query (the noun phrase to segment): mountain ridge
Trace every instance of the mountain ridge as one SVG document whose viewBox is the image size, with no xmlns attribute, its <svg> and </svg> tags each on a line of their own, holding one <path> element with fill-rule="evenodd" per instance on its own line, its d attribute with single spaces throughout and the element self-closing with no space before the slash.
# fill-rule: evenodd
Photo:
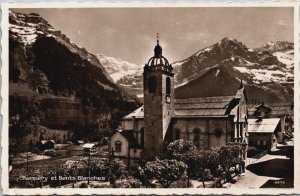
<svg viewBox="0 0 300 196">
<path fill-rule="evenodd" d="M 272 96 L 277 100 L 291 100 L 293 96 L 287 94 L 292 92 L 294 79 L 293 72 L 293 49 L 293 44 L 287 42 L 281 41 L 267 45 L 266 44 L 260 48 L 252 49 L 249 48 L 241 42 L 231 38 L 225 37 L 218 42 L 212 45 L 199 50 L 194 53 L 189 57 L 179 61 L 175 61 L 173 64 L 175 75 L 176 96 L 183 97 L 179 94 L 188 95 L 188 84 L 193 81 L 197 80 L 211 70 L 223 65 L 229 66 L 233 68 L 232 73 L 236 74 L 233 78 L 239 81 L 239 78 L 243 78 L 246 85 L 251 85 L 251 89 L 261 89 L 260 92 L 273 95 L 266 95 L 270 100 Z M 134 89 L 133 93 L 142 94 L 142 74 L 138 75 L 129 75 L 120 79 L 117 83 L 124 86 L 130 90 Z M 194 94 L 194 96 L 207 96 L 212 94 L 212 92 L 207 94 L 199 93 Z M 284 92 L 283 99 L 279 99 L 280 95 L 280 89 Z M 181 93 L 182 86 L 186 87 L 185 93 Z M 214 93 L 214 96 L 221 95 L 219 90 Z M 190 92 L 197 92 L 197 89 L 190 88 Z M 254 91 L 250 93 L 250 97 L 255 95 Z M 199 89 L 204 86 L 198 85 Z M 206 81 L 208 85 L 210 82 Z M 129 85 L 133 83 L 136 85 Z M 263 98 L 264 96 L 259 96 Z"/>
</svg>

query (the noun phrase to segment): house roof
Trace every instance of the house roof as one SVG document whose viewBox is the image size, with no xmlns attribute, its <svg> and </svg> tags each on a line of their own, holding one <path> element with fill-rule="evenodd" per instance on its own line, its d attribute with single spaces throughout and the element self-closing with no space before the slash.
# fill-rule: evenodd
<svg viewBox="0 0 300 196">
<path fill-rule="evenodd" d="M 81 147 L 86 148 L 92 148 L 96 145 L 93 143 L 86 143 Z"/>
<path fill-rule="evenodd" d="M 140 107 L 134 111 L 123 118 L 124 119 L 132 119 L 133 117 L 138 118 L 144 118 L 144 106 L 142 106 Z"/>
<path fill-rule="evenodd" d="M 283 116 L 288 115 L 292 117 L 294 116 L 294 111 L 293 104 L 289 103 L 265 103 L 263 106 L 270 109 L 269 114 L 272 117 L 279 117 Z M 260 104 L 248 104 L 248 110 L 249 116 L 254 116 L 258 108 L 262 107 L 262 105 Z"/>
<path fill-rule="evenodd" d="M 251 133 L 271 133 L 275 132 L 277 127 L 280 122 L 280 118 L 266 118 L 268 119 L 263 119 L 260 121 L 257 119 L 248 119 L 248 132 Z"/>
</svg>

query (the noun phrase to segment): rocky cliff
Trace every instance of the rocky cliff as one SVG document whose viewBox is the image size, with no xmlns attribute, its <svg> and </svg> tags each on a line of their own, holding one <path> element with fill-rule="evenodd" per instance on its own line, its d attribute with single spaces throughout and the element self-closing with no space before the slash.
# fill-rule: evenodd
<svg viewBox="0 0 300 196">
<path fill-rule="evenodd" d="M 74 132 L 76 137 L 88 137 L 92 138 L 102 132 L 109 132 L 115 129 L 119 124 L 121 117 L 135 109 L 139 103 L 133 98 L 126 95 L 114 82 L 102 65 L 96 56 L 88 52 L 83 48 L 78 46 L 70 41 L 68 37 L 59 31 L 55 30 L 50 24 L 37 14 L 24 14 L 9 12 L 9 89 L 10 105 L 9 105 L 11 137 L 24 134 L 30 125 L 37 124 L 45 126 L 51 129 L 57 129 L 68 130 Z"/>
</svg>

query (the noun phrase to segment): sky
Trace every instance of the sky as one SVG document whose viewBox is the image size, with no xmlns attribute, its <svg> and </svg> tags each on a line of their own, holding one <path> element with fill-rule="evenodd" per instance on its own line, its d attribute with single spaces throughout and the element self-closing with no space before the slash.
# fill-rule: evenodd
<svg viewBox="0 0 300 196">
<path fill-rule="evenodd" d="M 90 53 L 97 54 L 102 54 L 125 60 L 138 65 L 144 65 L 153 54 L 153 50 L 156 44 L 156 34 L 159 33 L 160 44 L 163 49 L 163 55 L 171 62 L 183 60 L 201 49 L 212 45 L 225 37 L 229 37 L 242 42 L 249 48 L 260 47 L 268 42 L 277 41 L 288 41 L 293 42 L 294 35 L 293 22 L 293 8 L 266 8 L 268 7 L 242 8 L 206 8 L 202 7 L 192 8 L 184 8 L 179 8 L 55 8 L 13 9 L 13 11 L 24 13 L 38 13 L 56 29 L 61 31 L 75 43 L 87 49 Z"/>
</svg>

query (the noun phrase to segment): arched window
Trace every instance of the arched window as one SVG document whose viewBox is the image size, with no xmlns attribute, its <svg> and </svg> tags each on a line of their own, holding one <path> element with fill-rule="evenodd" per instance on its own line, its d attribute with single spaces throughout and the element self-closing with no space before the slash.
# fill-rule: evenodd
<svg viewBox="0 0 300 196">
<path fill-rule="evenodd" d="M 216 138 L 220 138 L 222 136 L 223 132 L 224 131 L 220 128 L 217 128 L 214 130 L 214 134 Z"/>
<path fill-rule="evenodd" d="M 115 152 L 121 152 L 122 144 L 120 141 L 116 141 L 115 144 Z"/>
<path fill-rule="evenodd" d="M 195 128 L 194 130 L 193 128 L 193 143 L 197 146 L 201 145 L 200 144 L 200 140 L 199 142 L 200 138 L 200 129 L 199 128 Z"/>
<path fill-rule="evenodd" d="M 155 93 L 156 91 L 156 85 L 157 87 L 156 82 L 156 77 L 155 76 L 151 76 L 150 78 L 149 76 L 148 83 L 148 87 L 149 93 Z"/>
<path fill-rule="evenodd" d="M 166 80 L 166 94 L 169 95 L 171 94 L 171 81 L 169 77 L 167 77 Z"/>
<path fill-rule="evenodd" d="M 180 139 L 180 131 L 181 130 L 177 129 L 175 131 L 176 134 L 175 139 L 178 140 Z"/>
<path fill-rule="evenodd" d="M 142 128 L 140 129 L 141 141 L 141 146 L 144 147 L 144 128 Z"/>
</svg>

